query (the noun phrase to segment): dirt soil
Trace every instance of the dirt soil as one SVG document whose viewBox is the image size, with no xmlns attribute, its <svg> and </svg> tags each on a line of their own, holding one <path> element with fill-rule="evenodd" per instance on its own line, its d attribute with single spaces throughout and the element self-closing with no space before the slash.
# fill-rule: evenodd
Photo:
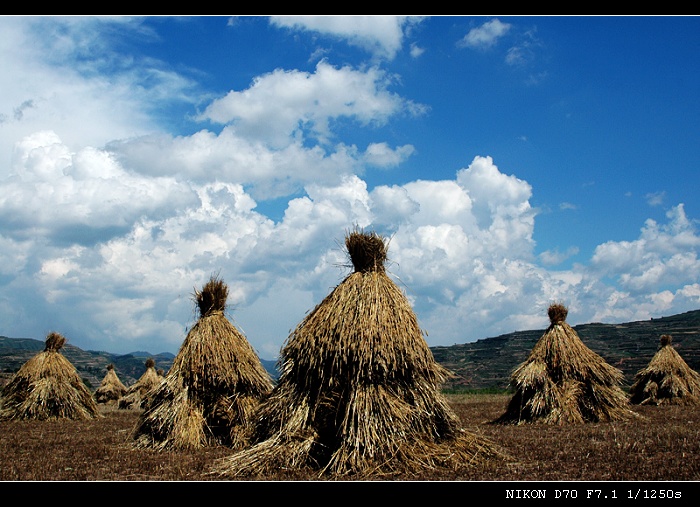
<svg viewBox="0 0 700 507">
<path fill-rule="evenodd" d="M 641 418 L 632 421 L 558 426 L 531 424 L 517 426 L 489 424 L 504 412 L 510 396 L 503 394 L 451 394 L 447 397 L 467 430 L 481 434 L 500 446 L 512 458 L 508 463 L 494 462 L 459 474 L 437 470 L 410 477 L 393 477 L 391 481 L 646 481 L 700 481 L 700 408 L 675 406 L 632 406 Z M 230 455 L 231 451 L 223 446 L 187 452 L 181 451 L 161 452 L 132 448 L 130 432 L 138 422 L 139 411 L 102 407 L 103 418 L 87 421 L 0 421 L 0 481 L 219 481 L 219 477 L 208 474 L 212 463 L 218 458 Z M 296 471 L 281 472 L 260 481 L 328 481 L 312 473 Z"/>
</svg>

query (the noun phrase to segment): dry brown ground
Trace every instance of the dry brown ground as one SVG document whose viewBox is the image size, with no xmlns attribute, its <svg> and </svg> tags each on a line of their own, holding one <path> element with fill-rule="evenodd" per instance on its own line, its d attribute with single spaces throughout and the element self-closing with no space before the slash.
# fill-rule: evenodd
<svg viewBox="0 0 700 507">
<path fill-rule="evenodd" d="M 447 395 L 467 430 L 486 436 L 514 458 L 508 463 L 493 462 L 458 475 L 449 472 L 437 471 L 399 479 L 413 482 L 452 481 L 675 481 L 691 483 L 700 480 L 700 409 L 685 407 L 633 407 L 643 418 L 627 422 L 588 424 L 564 426 L 538 425 L 505 426 L 488 424 L 504 411 L 509 397 L 502 394 Z M 225 447 L 206 448 L 195 452 L 160 452 L 131 448 L 129 434 L 140 416 L 137 410 L 103 410 L 104 418 L 88 421 L 18 421 L 0 422 L 0 481 L 218 481 L 217 477 L 207 474 L 214 460 L 231 454 Z M 267 477 L 261 481 L 290 482 L 318 481 L 317 477 L 296 471 Z"/>
</svg>

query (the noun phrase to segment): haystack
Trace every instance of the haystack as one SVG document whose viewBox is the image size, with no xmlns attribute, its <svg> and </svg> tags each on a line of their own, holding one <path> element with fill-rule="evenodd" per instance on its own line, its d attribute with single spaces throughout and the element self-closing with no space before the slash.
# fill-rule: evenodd
<svg viewBox="0 0 700 507">
<path fill-rule="evenodd" d="M 188 333 L 163 382 L 152 394 L 149 405 L 144 412 L 133 435 L 135 447 L 162 449 L 192 449 L 219 444 L 239 448 L 247 445 L 252 426 L 251 417 L 260 399 L 269 394 L 273 386 L 272 379 L 263 366 L 258 356 L 245 337 L 225 316 L 228 288 L 224 282 L 213 276 L 200 292 L 195 290 L 195 299 L 201 316 Z"/>
<path fill-rule="evenodd" d="M 672 345 L 672 335 L 665 334 L 660 336 L 660 344 L 659 349 L 645 368 L 638 371 L 635 376 L 635 381 L 630 389 L 630 402 L 634 404 L 647 405 L 700 405 L 700 375 L 695 370 L 691 369 Z"/>
<path fill-rule="evenodd" d="M 127 388 L 120 380 L 112 363 L 107 366 L 107 372 L 100 385 L 94 394 L 95 399 L 98 404 L 104 404 L 106 405 L 117 404 L 118 400 L 127 393 Z"/>
<path fill-rule="evenodd" d="M 548 311 L 550 325 L 535 345 L 526 361 L 519 365 L 510 376 L 510 387 L 516 391 L 508 405 L 505 413 L 494 422 L 515 424 L 530 423 L 563 424 L 612 421 L 638 416 L 630 407 L 621 385 L 625 377 L 622 371 L 612 366 L 585 345 L 571 326 L 566 323 L 568 309 L 562 304 L 556 303 L 549 306 Z"/>
<path fill-rule="evenodd" d="M 409 302 L 404 294 L 385 272 L 387 246 L 381 236 L 356 229 L 345 236 L 345 246 L 355 269 L 300 322 L 288 337 L 279 358 L 280 376 L 273 392 L 260 405 L 251 447 L 215 461 L 212 473 L 224 477 L 261 476 L 281 470 L 301 470 L 324 476 L 352 476 L 358 478 L 380 475 L 404 474 L 413 475 L 444 468 L 454 470 L 472 467 L 501 454 L 490 442 L 460 428 L 460 422 L 439 389 L 450 373 L 434 360 Z"/>
<path fill-rule="evenodd" d="M 158 375 L 155 365 L 154 359 L 148 358 L 145 363 L 146 370 L 142 375 L 135 383 L 128 387 L 126 394 L 118 400 L 118 409 L 141 409 L 145 408 L 147 401 L 147 396 L 151 390 L 158 386 L 163 381 L 162 377 Z"/>
<path fill-rule="evenodd" d="M 19 369 L 0 393 L 0 420 L 21 419 L 36 419 L 40 420 L 59 419 L 86 420 L 102 417 L 91 392 L 84 383 L 75 367 L 60 351 L 67 339 L 57 332 L 50 332 L 47 336 L 44 350 L 30 359 Z"/>
</svg>

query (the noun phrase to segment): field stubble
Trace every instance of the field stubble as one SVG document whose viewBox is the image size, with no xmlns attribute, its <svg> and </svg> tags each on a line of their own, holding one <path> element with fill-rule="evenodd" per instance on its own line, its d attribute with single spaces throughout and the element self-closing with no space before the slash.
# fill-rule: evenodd
<svg viewBox="0 0 700 507">
<path fill-rule="evenodd" d="M 632 406 L 643 417 L 630 421 L 559 426 L 532 424 L 515 426 L 488 424 L 505 411 L 509 396 L 505 394 L 447 394 L 448 400 L 467 430 L 483 435 L 501 447 L 513 459 L 507 463 L 491 462 L 459 474 L 440 470 L 391 480 L 431 481 L 700 481 L 700 410 L 696 407 L 668 406 Z M 232 454 L 229 448 L 213 447 L 192 451 L 156 451 L 132 448 L 130 435 L 139 418 L 140 411 L 103 408 L 103 418 L 86 421 L 0 421 L 0 481 L 216 481 L 221 479 L 208 473 L 215 459 Z M 317 476 L 295 470 L 260 479 L 266 481 L 317 481 Z"/>
</svg>

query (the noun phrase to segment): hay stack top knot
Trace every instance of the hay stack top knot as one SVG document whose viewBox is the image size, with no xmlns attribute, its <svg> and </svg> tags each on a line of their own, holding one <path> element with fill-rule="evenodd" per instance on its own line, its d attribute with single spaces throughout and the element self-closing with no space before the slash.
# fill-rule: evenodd
<svg viewBox="0 0 700 507">
<path fill-rule="evenodd" d="M 112 370 L 114 369 L 114 365 L 111 363 L 107 365 L 107 370 Z"/>
<path fill-rule="evenodd" d="M 384 265 L 387 258 L 387 248 L 383 238 L 375 232 L 365 232 L 357 229 L 346 235 L 345 244 L 354 268 L 356 272 L 384 271 Z"/>
<path fill-rule="evenodd" d="M 568 314 L 568 310 L 564 304 L 556 303 L 549 306 L 548 314 L 551 324 L 559 324 L 564 323 Z"/>
<path fill-rule="evenodd" d="M 45 351 L 58 351 L 63 347 L 66 342 L 66 338 L 60 334 L 56 332 L 51 332 L 47 337 L 45 344 Z"/>
<path fill-rule="evenodd" d="M 213 275 L 207 283 L 206 283 L 201 291 L 195 290 L 195 297 L 200 313 L 202 317 L 218 312 L 224 312 L 228 295 L 228 287 L 222 280 Z"/>
<path fill-rule="evenodd" d="M 667 334 L 663 334 L 660 338 L 660 346 L 663 347 L 667 345 L 670 345 L 672 341 L 672 336 Z"/>
<path fill-rule="evenodd" d="M 145 363 L 146 369 L 155 367 L 155 363 L 154 359 L 150 358 L 148 358 Z"/>
</svg>

